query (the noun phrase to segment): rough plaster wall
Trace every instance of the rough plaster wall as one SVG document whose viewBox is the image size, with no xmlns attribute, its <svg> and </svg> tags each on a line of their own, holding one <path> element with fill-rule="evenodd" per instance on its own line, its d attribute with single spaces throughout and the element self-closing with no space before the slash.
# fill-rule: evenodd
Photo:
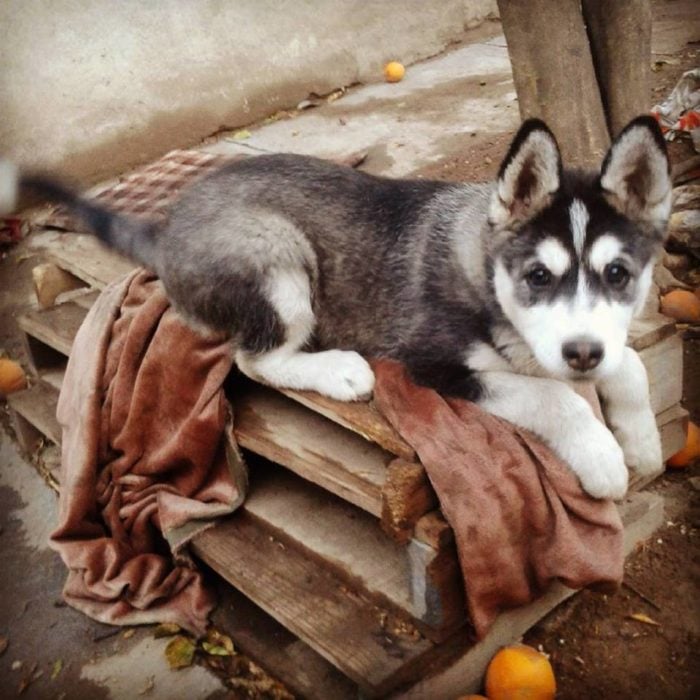
<svg viewBox="0 0 700 700">
<path fill-rule="evenodd" d="M 0 3 L 0 67 L 0 152 L 29 167 L 57 170 L 88 183 L 115 173 L 176 147 L 190 145 L 219 129 L 245 124 L 297 103 L 310 92 L 326 93 L 338 86 L 381 79 L 381 65 L 394 58 L 410 63 L 437 53 L 490 13 L 496 13 L 496 0 L 401 0 L 160 0 L 151 3 L 138 0 L 6 0 Z"/>
</svg>

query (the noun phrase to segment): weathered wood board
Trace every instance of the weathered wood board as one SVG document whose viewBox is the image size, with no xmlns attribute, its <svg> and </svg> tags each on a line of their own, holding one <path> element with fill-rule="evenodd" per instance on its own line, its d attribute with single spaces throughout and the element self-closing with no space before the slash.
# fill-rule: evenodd
<svg viewBox="0 0 700 700">
<path fill-rule="evenodd" d="M 227 580 L 355 682 L 371 697 L 382 697 L 399 683 L 416 679 L 435 648 L 434 644 L 410 630 L 405 634 L 400 634 L 401 626 L 394 624 L 390 615 L 372 602 L 350 590 L 345 582 L 313 560 L 304 556 L 268 534 L 245 512 L 240 512 L 213 528 L 198 535 L 192 543 L 195 553 Z"/>
<path fill-rule="evenodd" d="M 243 390 L 242 395 L 233 397 L 234 415 L 234 431 L 241 446 L 285 466 L 301 476 L 354 504 L 378 517 L 382 514 L 381 491 L 386 478 L 386 469 L 393 457 L 376 445 L 286 398 L 272 389 L 254 386 Z"/>
<path fill-rule="evenodd" d="M 651 405 L 655 415 L 657 415 L 679 403 L 682 397 L 683 361 L 683 347 L 682 340 L 679 334 L 674 334 L 642 349 L 639 353 L 648 375 Z"/>
<path fill-rule="evenodd" d="M 50 232 L 41 234 L 37 243 L 43 248 L 46 255 L 51 261 L 60 267 L 93 287 L 100 289 L 130 273 L 136 266 L 133 261 L 108 249 L 94 236 L 87 234 Z"/>
<path fill-rule="evenodd" d="M 56 444 L 60 444 L 61 438 L 61 429 L 56 416 L 56 410 L 58 399 L 58 392 L 53 388 L 40 382 L 23 391 L 11 394 L 8 398 L 13 423 L 22 449 L 31 454 L 37 446 L 40 439 L 45 438 Z"/>
<path fill-rule="evenodd" d="M 235 588 L 219 577 L 217 588 L 218 605 L 213 614 L 213 622 L 219 628 L 224 630 L 234 639 L 236 647 L 278 679 L 297 697 L 309 700 L 358 700 L 358 687 L 331 664 Z"/>
<path fill-rule="evenodd" d="M 395 542 L 378 527 L 376 519 L 338 498 L 274 465 L 266 469 L 262 465 L 252 470 L 251 489 L 242 508 L 281 540 L 319 562 L 321 566 L 329 567 L 355 589 L 364 591 L 383 605 L 393 606 L 398 614 L 410 617 L 424 634 L 434 640 L 441 640 L 466 621 L 462 583 L 453 542 L 448 540 L 432 545 L 411 539 L 405 546 Z"/>
</svg>

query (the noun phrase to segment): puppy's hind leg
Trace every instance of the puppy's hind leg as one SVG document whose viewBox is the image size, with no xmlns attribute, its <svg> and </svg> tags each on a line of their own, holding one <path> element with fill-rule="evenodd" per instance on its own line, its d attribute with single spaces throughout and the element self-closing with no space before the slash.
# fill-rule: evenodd
<svg viewBox="0 0 700 700">
<path fill-rule="evenodd" d="M 311 353 L 301 350 L 312 335 L 316 320 L 311 305 L 311 294 L 308 274 L 302 269 L 273 269 L 268 274 L 266 296 L 282 336 L 274 347 L 261 350 L 257 347 L 255 338 L 244 334 L 243 340 L 236 354 L 237 363 L 242 372 L 251 378 L 276 387 L 303 390 L 312 390 L 329 397 L 342 401 L 351 401 L 369 398 L 374 385 L 374 375 L 368 363 L 357 352 L 336 350 Z"/>
</svg>

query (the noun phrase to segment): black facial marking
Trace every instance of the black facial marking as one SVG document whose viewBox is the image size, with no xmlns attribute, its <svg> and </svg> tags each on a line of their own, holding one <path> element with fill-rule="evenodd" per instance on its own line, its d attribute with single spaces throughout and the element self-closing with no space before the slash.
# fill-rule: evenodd
<svg viewBox="0 0 700 700">
<path fill-rule="evenodd" d="M 634 303 L 637 288 L 635 282 L 659 245 L 657 237 L 619 212 L 606 201 L 594 175 L 573 171 L 563 173 L 561 187 L 549 207 L 524 224 L 502 243 L 501 248 L 495 252 L 516 282 L 516 295 L 520 304 L 527 306 L 542 303 L 552 303 L 557 299 L 575 294 L 580 274 L 585 275 L 586 284 L 593 295 L 626 303 Z M 538 244 L 548 238 L 555 238 L 570 255 L 573 265 L 560 277 L 551 274 L 545 285 L 536 282 L 544 281 L 539 274 L 532 276 L 535 270 L 543 265 L 532 256 Z M 625 272 L 609 267 L 602 274 L 591 267 L 588 258 L 591 248 L 598 238 L 605 235 L 612 235 L 620 242 L 622 251 L 620 260 L 615 261 Z M 581 260 L 575 248 L 571 228 L 570 208 L 574 200 L 580 200 L 590 215 Z"/>
</svg>

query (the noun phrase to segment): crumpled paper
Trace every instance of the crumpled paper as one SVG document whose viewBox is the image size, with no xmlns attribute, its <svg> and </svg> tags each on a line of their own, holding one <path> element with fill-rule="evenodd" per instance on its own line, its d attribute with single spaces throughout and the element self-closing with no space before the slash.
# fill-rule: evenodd
<svg viewBox="0 0 700 700">
<path fill-rule="evenodd" d="M 684 133 L 690 134 L 695 151 L 700 153 L 700 68 L 690 70 L 684 73 L 666 100 L 652 108 L 652 113 L 659 122 L 667 140 L 672 141 Z"/>
</svg>

